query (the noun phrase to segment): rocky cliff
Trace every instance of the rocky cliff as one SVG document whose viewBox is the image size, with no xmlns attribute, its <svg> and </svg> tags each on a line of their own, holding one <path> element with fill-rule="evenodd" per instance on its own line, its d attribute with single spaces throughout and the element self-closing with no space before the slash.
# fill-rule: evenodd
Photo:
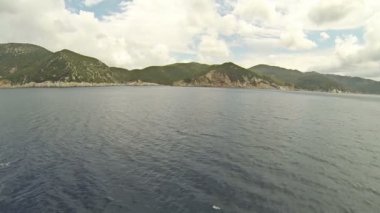
<svg viewBox="0 0 380 213">
<path fill-rule="evenodd" d="M 260 78 L 254 77 L 248 75 L 242 76 L 242 79 L 236 80 L 232 79 L 228 74 L 220 72 L 216 70 L 212 70 L 206 74 L 186 82 L 185 80 L 174 82 L 174 86 L 191 86 L 214 87 L 220 87 L 243 88 L 255 88 L 276 89 L 280 89 L 277 85 L 271 82 L 264 80 Z"/>
</svg>

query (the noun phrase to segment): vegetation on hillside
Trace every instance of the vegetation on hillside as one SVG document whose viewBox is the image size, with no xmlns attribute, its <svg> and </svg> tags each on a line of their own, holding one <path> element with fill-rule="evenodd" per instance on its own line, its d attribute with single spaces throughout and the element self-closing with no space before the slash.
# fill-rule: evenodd
<svg viewBox="0 0 380 213">
<path fill-rule="evenodd" d="M 45 82 L 76 82 L 99 83 L 119 83 L 142 82 L 155 83 L 165 85 L 193 85 L 252 87 L 259 86 L 271 88 L 278 88 L 278 86 L 284 86 L 291 88 L 307 90 L 328 91 L 341 91 L 380 94 L 380 82 L 356 77 L 349 77 L 334 75 L 327 75 L 314 72 L 308 72 L 304 73 L 296 70 L 291 70 L 273 66 L 263 65 L 259 65 L 246 69 L 230 62 L 218 65 L 209 65 L 192 62 L 193 63 L 179 63 L 163 66 L 153 66 L 142 69 L 129 70 L 121 68 L 110 67 L 95 58 L 89 57 L 67 50 L 62 50 L 54 53 L 44 48 L 31 44 L 24 44 L 11 43 L 7 44 L 0 44 L 0 85 L 13 84 L 19 85 L 34 82 L 38 83 Z"/>
<path fill-rule="evenodd" d="M 0 47 L 0 75 L 2 79 L 6 79 L 15 84 L 24 84 L 30 82 L 58 81 L 69 82 L 88 82 L 92 83 L 113 82 L 112 73 L 109 67 L 97 59 L 81 55 L 68 50 L 64 50 L 54 53 L 51 52 L 41 47 L 29 44 L 2 44 Z"/>
<path fill-rule="evenodd" d="M 122 82 L 135 81 L 151 82 L 166 85 L 171 85 L 175 82 L 181 80 L 188 80 L 203 74 L 207 72 L 209 65 L 202 64 L 191 62 L 193 63 L 178 63 L 165 66 L 153 66 L 142 69 L 127 71 L 122 74 L 119 73 L 123 72 L 119 69 L 112 68 L 112 70 L 117 72 L 117 74 Z"/>
<path fill-rule="evenodd" d="M 258 65 L 249 69 L 252 71 L 269 77 L 273 79 L 277 84 L 282 85 L 291 86 L 297 89 L 309 90 L 318 91 L 335 91 L 333 90 L 342 91 L 351 91 L 349 88 L 342 85 L 337 81 L 326 76 L 326 75 L 315 72 L 308 72 L 304 73 L 296 70 L 292 70 L 279 67 L 264 65 Z"/>
</svg>

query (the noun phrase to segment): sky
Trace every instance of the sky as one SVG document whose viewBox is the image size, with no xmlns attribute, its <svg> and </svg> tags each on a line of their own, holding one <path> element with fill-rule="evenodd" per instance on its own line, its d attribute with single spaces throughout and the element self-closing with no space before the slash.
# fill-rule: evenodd
<svg viewBox="0 0 380 213">
<path fill-rule="evenodd" d="M 24 0 L 0 0 L 0 43 L 16 42 L 38 44 L 52 51 L 69 49 L 82 54 L 98 58 L 110 66 L 115 66 L 129 69 L 140 68 L 153 65 L 163 65 L 172 63 L 193 61 L 210 64 L 217 64 L 230 61 L 247 68 L 259 64 L 266 64 L 304 71 L 315 71 L 326 73 L 364 77 L 380 81 L 380 20 L 380 1 L 376 0 L 40 0 L 36 1 Z"/>
</svg>

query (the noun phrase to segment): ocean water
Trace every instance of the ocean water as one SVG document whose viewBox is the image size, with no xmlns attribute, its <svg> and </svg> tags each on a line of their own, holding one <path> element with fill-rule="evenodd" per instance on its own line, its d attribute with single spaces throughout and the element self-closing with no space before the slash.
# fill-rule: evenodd
<svg viewBox="0 0 380 213">
<path fill-rule="evenodd" d="M 88 212 L 261 212 L 380 212 L 380 97 L 365 95 L 340 95 L 306 92 L 287 92 L 247 89 L 190 88 L 168 87 L 106 87 L 102 88 L 32 89 L 0 89 L 0 213 Z"/>
</svg>

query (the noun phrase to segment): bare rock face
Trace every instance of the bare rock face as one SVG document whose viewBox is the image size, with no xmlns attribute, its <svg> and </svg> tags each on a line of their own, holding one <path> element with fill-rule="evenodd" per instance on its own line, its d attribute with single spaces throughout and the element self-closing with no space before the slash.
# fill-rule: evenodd
<svg viewBox="0 0 380 213">
<path fill-rule="evenodd" d="M 140 80 L 137 81 L 128 82 L 126 85 L 129 86 L 159 86 L 159 84 L 147 82 L 144 82 Z"/>
<path fill-rule="evenodd" d="M 2 80 L 0 77 L 0 88 L 3 87 L 9 87 L 11 84 L 12 83 L 6 80 Z"/>
<path fill-rule="evenodd" d="M 228 74 L 214 70 L 212 70 L 206 74 L 194 79 L 189 82 L 186 82 L 182 80 L 174 83 L 174 85 L 179 86 L 192 86 L 215 87 L 220 87 L 241 88 L 256 88 L 275 89 L 279 89 L 279 86 L 275 85 L 275 84 L 259 78 L 246 75 L 242 76 L 242 80 L 233 80 Z"/>
</svg>

